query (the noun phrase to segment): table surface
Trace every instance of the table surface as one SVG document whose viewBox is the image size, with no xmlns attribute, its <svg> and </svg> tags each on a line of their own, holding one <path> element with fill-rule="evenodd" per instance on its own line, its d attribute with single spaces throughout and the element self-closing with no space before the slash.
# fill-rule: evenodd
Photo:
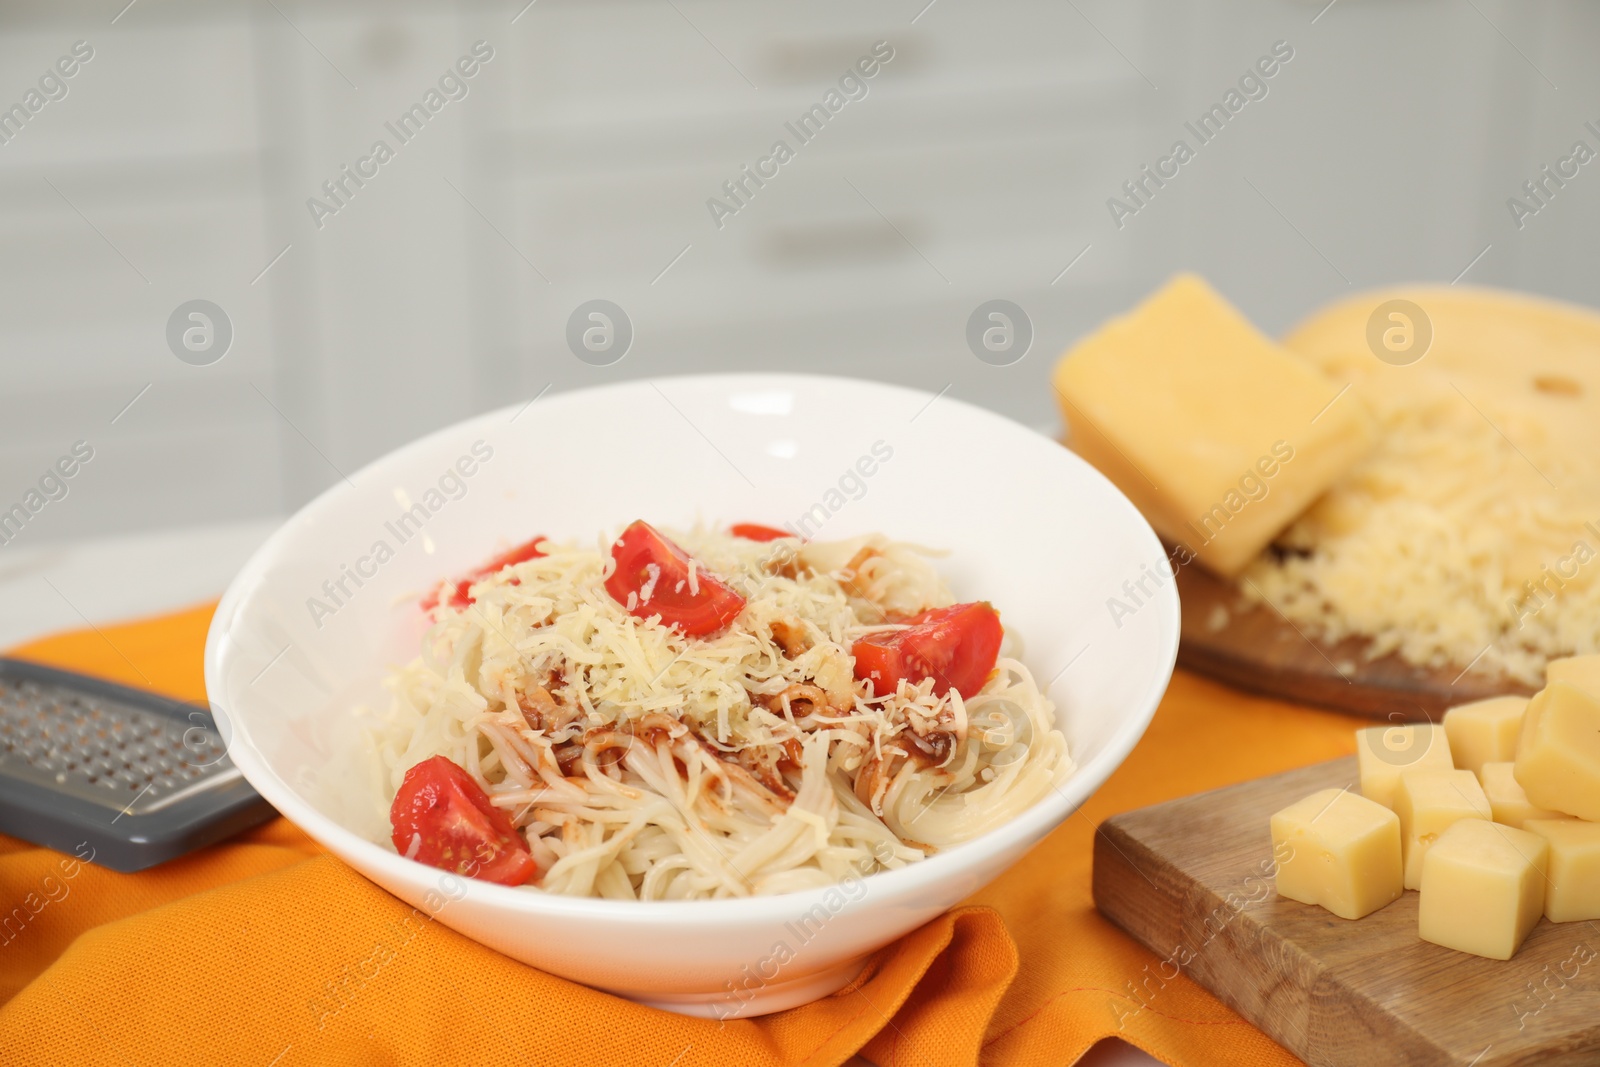
<svg viewBox="0 0 1600 1067">
<path fill-rule="evenodd" d="M 107 624 L 187 607 L 219 596 L 247 559 L 277 526 L 280 520 L 261 520 L 223 525 L 189 527 L 35 546 L 15 542 L 0 548 L 0 648 L 7 648 L 51 632 Z M 1109 1039 L 1098 1043 L 1079 1063 L 1085 1067 L 1148 1067 L 1160 1062 L 1119 1040 Z"/>
</svg>

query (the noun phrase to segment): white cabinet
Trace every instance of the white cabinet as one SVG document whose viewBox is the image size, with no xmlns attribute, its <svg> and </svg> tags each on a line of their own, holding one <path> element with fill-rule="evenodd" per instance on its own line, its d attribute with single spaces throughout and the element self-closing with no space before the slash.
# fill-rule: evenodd
<svg viewBox="0 0 1600 1067">
<path fill-rule="evenodd" d="M 0 151 L 0 508 L 10 505 L 73 440 L 93 441 L 97 459 L 24 533 L 31 540 L 283 513 L 382 452 L 441 424 L 551 388 L 712 369 L 800 369 L 886 378 L 981 403 L 1048 429 L 1056 419 L 1045 375 L 1058 350 L 1178 269 L 1201 269 L 1269 330 L 1350 289 L 1412 278 L 1448 281 L 1488 246 L 1465 280 L 1523 286 L 1595 303 L 1589 170 L 1519 231 L 1503 201 L 1579 136 L 1600 82 L 1591 55 L 1600 18 L 1589 6 L 1422 0 L 1387 5 L 1223 2 L 759 3 L 724 0 L 540 0 L 534 5 L 341 2 L 138 3 L 123 11 L 31 0 L 0 14 L 0 108 L 22 95 L 80 39 L 95 55 Z M 1279 39 L 1296 55 L 1211 145 L 1119 229 L 1106 204 Z M 966 348 L 967 316 L 993 297 L 1020 303 L 1034 321 L 1034 349 L 1013 367 L 986 366 Z M 636 328 L 628 357 L 603 369 L 576 360 L 563 341 L 569 314 L 595 297 L 621 304 Z M 232 350 L 212 366 L 188 366 L 167 350 L 167 316 L 197 297 L 221 305 L 234 327 Z M 876 47 L 894 54 L 805 144 L 789 128 Z M 795 152 L 719 226 L 706 205 L 782 140 Z M 391 127 L 432 91 L 444 94 L 419 131 L 402 140 Z M 470 78 L 439 81 L 480 40 L 494 53 Z M 310 197 L 339 208 L 314 220 Z M 382 139 L 393 157 L 363 164 Z"/>
</svg>

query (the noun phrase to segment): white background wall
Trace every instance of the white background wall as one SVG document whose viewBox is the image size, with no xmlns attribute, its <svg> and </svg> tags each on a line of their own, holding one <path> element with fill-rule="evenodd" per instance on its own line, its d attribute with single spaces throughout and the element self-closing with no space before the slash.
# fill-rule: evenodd
<svg viewBox="0 0 1600 1067">
<path fill-rule="evenodd" d="M 1400 280 L 1453 280 L 1487 247 L 1465 278 L 1596 304 L 1600 166 L 1588 167 L 1519 232 L 1504 204 L 1520 185 L 1600 122 L 1600 12 L 1591 4 L 1470 0 L 1149 3 L 937 0 L 753 4 L 721 0 L 538 0 L 537 4 L 215 3 L 110 0 L 92 3 L 13 3 L 0 10 L 0 107 L 16 102 L 79 39 L 96 54 L 0 153 L 0 511 L 79 438 L 93 443 L 96 458 L 13 544 L 283 514 L 358 466 L 428 429 L 538 393 L 624 378 L 716 369 L 808 369 L 899 381 L 988 405 L 1035 426 L 1056 425 L 1046 372 L 1060 349 L 1179 269 L 1198 269 L 1271 332 L 1345 292 Z M 881 38 L 896 57 L 752 202 L 718 230 L 704 203 Z M 1119 230 L 1104 203 L 1281 39 L 1295 56 L 1212 144 Z M 322 181 L 356 158 L 480 38 L 495 57 L 348 205 L 318 229 L 304 205 Z M 601 296 L 626 308 L 637 331 L 632 351 L 614 367 L 592 368 L 567 351 L 564 325 L 577 304 Z M 994 296 L 1021 304 L 1037 330 L 1029 356 L 1009 368 L 981 364 L 964 342 L 968 313 Z M 221 304 L 236 330 L 229 355 L 207 368 L 181 364 L 164 340 L 168 314 L 192 297 Z"/>
</svg>

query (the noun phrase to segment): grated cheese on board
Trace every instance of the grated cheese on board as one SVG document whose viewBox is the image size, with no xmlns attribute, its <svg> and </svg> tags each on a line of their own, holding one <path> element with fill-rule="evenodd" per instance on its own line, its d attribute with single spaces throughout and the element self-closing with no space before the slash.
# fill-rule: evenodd
<svg viewBox="0 0 1600 1067">
<path fill-rule="evenodd" d="M 1538 686 L 1547 658 L 1600 651 L 1600 316 L 1589 310 L 1487 290 L 1433 288 L 1368 294 L 1334 305 L 1298 328 L 1284 343 L 1364 401 L 1381 427 L 1378 447 L 1281 536 L 1245 573 L 1239 584 L 1247 599 L 1265 599 L 1298 625 L 1330 643 L 1356 634 L 1370 639 L 1371 658 L 1393 652 L 1415 665 L 1495 672 Z M 1398 297 L 1421 306 L 1433 326 L 1432 346 L 1419 361 L 1400 367 L 1378 360 L 1366 343 L 1368 319 L 1379 304 Z"/>
</svg>

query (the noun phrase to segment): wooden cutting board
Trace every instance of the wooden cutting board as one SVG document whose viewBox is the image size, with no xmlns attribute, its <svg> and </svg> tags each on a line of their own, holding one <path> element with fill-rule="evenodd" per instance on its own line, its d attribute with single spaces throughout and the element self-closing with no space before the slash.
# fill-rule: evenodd
<svg viewBox="0 0 1600 1067">
<path fill-rule="evenodd" d="M 1271 876 L 1270 814 L 1319 789 L 1355 785 L 1356 761 L 1351 757 L 1126 813 L 1105 821 L 1095 839 L 1092 893 L 1101 912 L 1157 954 L 1162 962 L 1128 978 L 1139 992 L 1131 1010 L 1159 1007 L 1162 985 L 1184 972 L 1313 1067 L 1399 1063 L 1467 1067 L 1600 1064 L 1600 923 L 1552 924 L 1542 919 L 1512 961 L 1494 961 L 1459 953 L 1419 940 L 1415 891 L 1359 921 L 1344 921 L 1318 908 L 1277 898 Z"/>
<path fill-rule="evenodd" d="M 1314 640 L 1269 606 L 1247 605 L 1236 586 L 1193 565 L 1181 568 L 1176 578 L 1181 607 L 1180 665 L 1239 688 L 1298 703 L 1315 705 L 1391 721 L 1438 721 L 1449 707 L 1503 694 L 1531 695 L 1533 690 L 1505 676 L 1464 672 L 1465 665 L 1443 669 L 1418 668 L 1392 654 L 1369 660 L 1366 640 L 1352 638 L 1335 644 Z"/>
</svg>

